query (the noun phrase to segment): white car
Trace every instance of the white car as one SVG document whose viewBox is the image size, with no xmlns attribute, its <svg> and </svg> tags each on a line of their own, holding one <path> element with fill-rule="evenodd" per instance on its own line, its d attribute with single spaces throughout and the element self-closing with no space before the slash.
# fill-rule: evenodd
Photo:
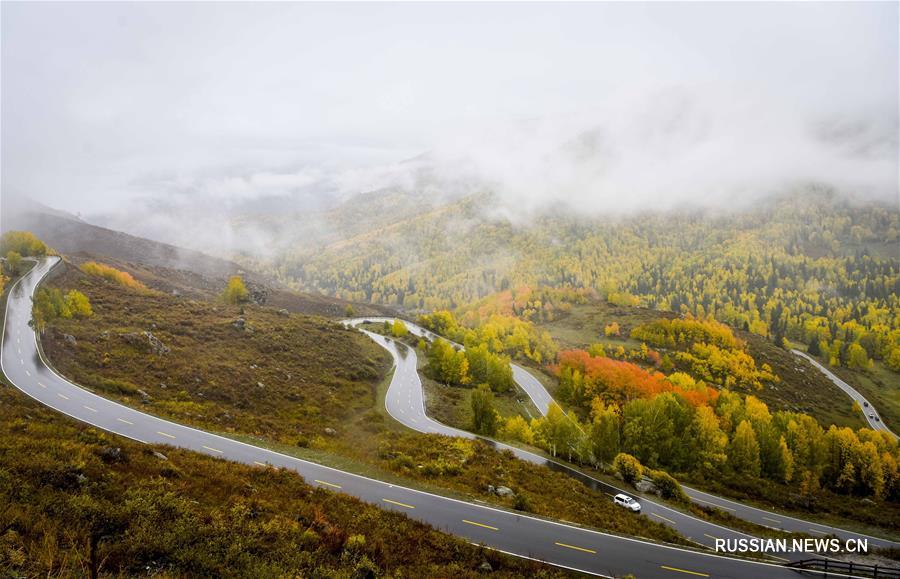
<svg viewBox="0 0 900 579">
<path fill-rule="evenodd" d="M 634 512 L 640 512 L 642 506 L 637 501 L 630 497 L 624 494 L 617 494 L 613 500 L 615 504 L 621 506 Z"/>
</svg>

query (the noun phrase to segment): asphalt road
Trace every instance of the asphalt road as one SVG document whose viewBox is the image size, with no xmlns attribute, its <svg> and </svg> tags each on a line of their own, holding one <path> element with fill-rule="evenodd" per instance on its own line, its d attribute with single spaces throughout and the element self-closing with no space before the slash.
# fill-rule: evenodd
<svg viewBox="0 0 900 579">
<path fill-rule="evenodd" d="M 585 484 L 610 496 L 622 492 L 640 499 L 643 514 L 655 521 L 669 525 L 691 540 L 704 546 L 713 547 L 716 539 L 746 538 L 750 535 L 705 521 L 671 508 L 649 496 L 627 489 L 614 486 L 544 457 L 512 446 L 482 438 L 497 448 L 511 451 L 519 458 L 563 472 L 580 480 Z M 422 394 L 423 389 L 417 369 L 416 352 L 403 344 L 365 330 L 368 336 L 390 352 L 394 358 L 397 367 L 386 397 L 386 409 L 395 419 L 414 430 L 468 438 L 477 438 L 472 433 L 447 426 L 428 417 Z M 683 487 L 685 493 L 698 505 L 715 507 L 732 515 L 763 526 L 820 537 L 834 535 L 842 539 L 866 539 L 871 547 L 897 547 L 896 542 L 817 523 L 754 507 L 688 487 Z M 550 402 L 539 406 L 536 401 L 553 401 L 539 380 L 522 368 L 514 365 L 514 378 L 545 414 Z M 432 339 L 437 338 L 435 334 L 410 322 L 404 322 L 412 334 Z M 365 321 L 390 321 L 394 318 L 356 318 L 344 322 L 356 326 Z M 809 557 L 796 554 L 771 553 L 783 559 L 795 560 Z M 524 385 L 519 379 L 523 376 L 528 378 Z"/>
<path fill-rule="evenodd" d="M 891 434 L 894 438 L 898 438 L 897 434 L 890 430 L 880 418 L 880 416 L 874 406 L 858 391 L 837 376 L 811 356 L 804 352 L 795 349 L 791 351 L 796 355 L 804 359 L 820 371 L 830 380 L 842 390 L 853 400 L 857 402 L 862 409 L 869 427 L 875 430 L 883 431 Z"/>
<path fill-rule="evenodd" d="M 280 467 L 296 471 L 309 483 L 351 495 L 384 508 L 399 511 L 440 529 L 501 551 L 596 575 L 611 576 L 633 573 L 638 577 L 723 577 L 739 579 L 797 577 L 796 572 L 776 565 L 736 559 L 592 531 L 571 525 L 536 518 L 475 503 L 465 502 L 375 480 L 292 457 L 154 417 L 96 395 L 57 375 L 43 361 L 38 350 L 36 336 L 29 326 L 32 294 L 38 283 L 56 262 L 57 257 L 42 260 L 10 289 L 0 356 L 0 368 L 12 384 L 34 399 L 71 417 L 101 429 L 145 443 L 177 446 L 212 456 L 263 468 Z M 407 403 L 411 403 L 412 395 L 408 394 Z"/>
<path fill-rule="evenodd" d="M 541 414 L 546 415 L 553 400 L 551 395 L 535 376 L 516 363 L 511 363 L 513 377 L 518 386 L 527 394 Z M 404 320 L 404 323 L 411 334 L 428 339 L 430 341 L 440 338 L 460 349 L 464 349 L 463 345 L 444 338 L 411 322 Z M 368 317 L 344 320 L 345 324 L 357 326 L 365 322 L 393 322 L 396 318 L 384 317 Z M 375 335 L 367 332 L 371 336 Z"/>
</svg>

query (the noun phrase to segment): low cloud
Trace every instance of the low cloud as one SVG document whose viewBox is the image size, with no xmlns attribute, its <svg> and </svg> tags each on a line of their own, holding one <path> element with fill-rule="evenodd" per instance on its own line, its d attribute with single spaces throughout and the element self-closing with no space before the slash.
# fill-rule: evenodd
<svg viewBox="0 0 900 579">
<path fill-rule="evenodd" d="M 2 201 L 23 195 L 103 224 L 153 238 L 227 254 L 238 249 L 261 255 L 297 244 L 310 248 L 341 234 L 324 214 L 355 194 L 393 188 L 436 202 L 480 191 L 494 192 L 496 203 L 490 216 L 522 220 L 548 209 L 603 216 L 685 207 L 739 207 L 807 183 L 823 183 L 863 199 L 898 199 L 898 7 L 896 3 L 741 3 L 425 4 L 419 5 L 14 3 L 4 7 L 2 25 Z"/>
<path fill-rule="evenodd" d="M 856 197 L 885 200 L 898 198 L 898 156 L 897 109 L 882 105 L 831 111 L 800 111 L 788 103 L 750 101 L 739 97 L 714 99 L 679 89 L 659 90 L 651 98 L 639 96 L 594 114 L 560 119 L 542 119 L 498 128 L 435 148 L 434 161 L 447 172 L 465 173 L 494 187 L 501 201 L 500 211 L 521 215 L 552 208 L 568 208 L 583 214 L 614 214 L 688 207 L 745 207 L 767 196 L 810 184 L 827 184 Z"/>
</svg>

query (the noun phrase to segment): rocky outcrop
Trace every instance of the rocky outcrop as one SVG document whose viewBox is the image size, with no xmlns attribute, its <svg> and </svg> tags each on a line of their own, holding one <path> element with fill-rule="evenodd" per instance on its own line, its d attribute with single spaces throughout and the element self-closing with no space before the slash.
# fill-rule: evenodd
<svg viewBox="0 0 900 579">
<path fill-rule="evenodd" d="M 139 348 L 157 355 L 165 355 L 170 353 L 171 349 L 149 331 L 145 331 L 138 333 L 133 333 L 121 334 L 120 337 L 132 346 Z"/>
</svg>

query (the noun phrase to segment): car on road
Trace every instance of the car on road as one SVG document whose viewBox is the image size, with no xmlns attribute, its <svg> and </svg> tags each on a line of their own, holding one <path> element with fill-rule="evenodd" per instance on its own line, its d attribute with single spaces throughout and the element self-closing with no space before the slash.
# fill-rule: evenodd
<svg viewBox="0 0 900 579">
<path fill-rule="evenodd" d="M 622 493 L 615 495 L 613 501 L 615 504 L 627 509 L 631 510 L 633 512 L 640 512 L 641 506 L 639 502 L 628 496 Z"/>
<path fill-rule="evenodd" d="M 869 418 L 874 419 L 875 417 L 874 413 L 869 413 Z"/>
<path fill-rule="evenodd" d="M 864 404 L 863 402 L 864 407 L 868 407 L 869 405 L 870 404 L 866 401 L 864 401 Z"/>
</svg>

